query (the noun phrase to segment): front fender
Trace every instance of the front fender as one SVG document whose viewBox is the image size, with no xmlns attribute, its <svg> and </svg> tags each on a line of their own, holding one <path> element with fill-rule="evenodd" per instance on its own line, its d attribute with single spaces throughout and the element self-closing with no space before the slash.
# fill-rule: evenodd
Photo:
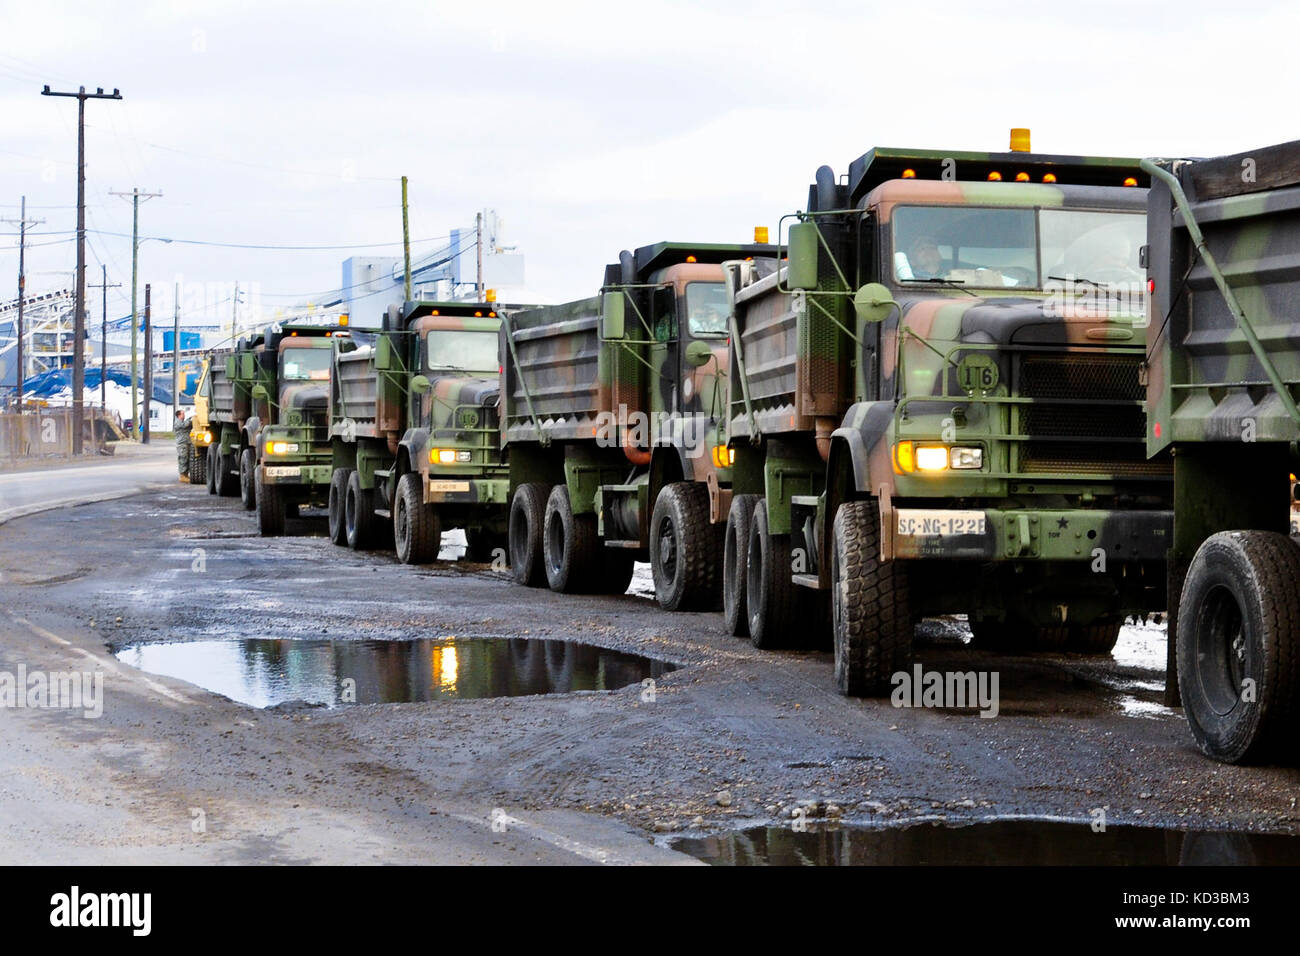
<svg viewBox="0 0 1300 956">
<path fill-rule="evenodd" d="M 873 478 L 880 481 L 892 480 L 892 468 L 884 474 L 873 476 L 872 459 L 876 458 L 875 470 L 880 471 L 888 466 L 888 449 L 884 448 L 882 461 L 882 444 L 887 445 L 895 410 L 894 402 L 862 402 L 850 407 L 840 427 L 832 433 L 832 440 L 842 442 L 847 447 L 852 465 L 855 491 L 869 493 L 874 491 Z"/>
<path fill-rule="evenodd" d="M 259 417 L 255 416 L 250 416 L 245 422 L 243 428 L 243 435 L 246 446 L 257 449 L 262 429 L 262 424 Z"/>
<path fill-rule="evenodd" d="M 401 451 L 405 449 L 409 469 L 416 471 L 424 471 L 423 465 L 429 444 L 429 434 L 427 429 L 421 428 L 407 430 L 399 444 L 398 459 L 402 457 Z"/>
</svg>

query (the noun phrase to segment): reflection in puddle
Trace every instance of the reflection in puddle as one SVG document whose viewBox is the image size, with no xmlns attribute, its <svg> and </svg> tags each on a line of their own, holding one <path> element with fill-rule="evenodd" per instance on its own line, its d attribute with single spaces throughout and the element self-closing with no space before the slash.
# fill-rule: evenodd
<svg viewBox="0 0 1300 956">
<path fill-rule="evenodd" d="M 1300 865 L 1300 839 L 1291 836 L 1215 831 L 1182 831 L 1150 827 L 1112 826 L 1095 833 L 1089 824 L 1030 820 L 1002 820 L 968 825 L 922 824 L 898 828 L 872 827 L 811 827 L 800 833 L 787 826 L 768 826 L 704 837 L 677 838 L 668 843 L 673 848 L 714 865 L 804 865 L 819 866 L 892 865 Z"/>
<path fill-rule="evenodd" d="M 178 678 L 251 706 L 266 707 L 296 701 L 327 706 L 553 694 L 584 690 L 612 690 L 675 670 L 675 665 L 625 653 L 559 640 L 456 638 L 401 641 L 351 641 L 248 639 L 136 645 L 113 649 L 118 660 L 144 671 Z"/>
</svg>

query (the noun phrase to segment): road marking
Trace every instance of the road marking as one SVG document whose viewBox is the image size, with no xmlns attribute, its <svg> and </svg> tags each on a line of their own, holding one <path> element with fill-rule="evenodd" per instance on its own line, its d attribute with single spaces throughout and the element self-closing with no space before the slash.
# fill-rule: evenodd
<svg viewBox="0 0 1300 956">
<path fill-rule="evenodd" d="M 5 612 L 8 617 L 34 634 L 61 646 L 70 648 L 116 676 L 128 680 L 137 680 L 159 695 L 177 703 L 191 704 L 188 698 L 161 685 L 134 668 L 127 671 L 114 659 L 102 657 L 84 649 L 73 645 L 71 641 L 62 637 L 10 612 Z"/>
</svg>

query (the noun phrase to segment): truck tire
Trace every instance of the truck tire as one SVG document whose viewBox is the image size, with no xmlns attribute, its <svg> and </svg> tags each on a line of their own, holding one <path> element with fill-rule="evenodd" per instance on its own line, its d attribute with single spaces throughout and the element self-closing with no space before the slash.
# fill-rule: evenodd
<svg viewBox="0 0 1300 956">
<path fill-rule="evenodd" d="M 888 693 L 892 674 L 910 665 L 913 631 L 906 570 L 896 561 L 881 563 L 879 556 L 879 514 L 874 500 L 845 503 L 837 510 L 833 524 L 832 585 L 835 679 L 840 694 L 857 697 Z"/>
<path fill-rule="evenodd" d="M 218 465 L 215 446 L 209 446 L 205 454 L 205 474 L 207 490 L 210 495 L 217 495 L 216 482 L 216 478 L 218 471 Z"/>
<path fill-rule="evenodd" d="M 715 609 L 721 596 L 718 575 L 721 553 L 721 530 L 710 523 L 708 490 L 703 484 L 692 482 L 674 482 L 664 486 L 656 499 L 651 518 L 649 540 L 650 560 L 658 603 L 667 611 Z"/>
<path fill-rule="evenodd" d="M 511 569 L 516 582 L 525 586 L 540 587 L 547 584 L 547 580 L 542 542 L 547 499 L 551 488 L 543 483 L 522 483 L 516 490 L 511 502 L 509 521 L 508 546 Z"/>
<path fill-rule="evenodd" d="M 600 589 L 598 558 L 600 551 L 594 515 L 574 515 L 567 486 L 562 484 L 554 487 L 547 500 L 543 523 L 543 550 L 545 571 L 550 589 L 560 593 L 581 593 Z"/>
<path fill-rule="evenodd" d="M 253 510 L 257 505 L 257 498 L 256 473 L 257 467 L 253 448 L 245 448 L 240 452 L 239 463 L 239 485 L 241 501 L 245 510 Z"/>
<path fill-rule="evenodd" d="M 376 538 L 376 526 L 380 521 L 374 513 L 373 500 L 374 495 L 373 490 L 361 489 L 358 472 L 350 471 L 345 493 L 344 508 L 345 539 L 349 548 L 353 550 L 369 550 Z"/>
<path fill-rule="evenodd" d="M 215 482 L 216 493 L 220 497 L 233 497 L 239 494 L 239 488 L 236 474 L 237 462 L 235 455 L 231 454 L 223 454 L 218 451 L 216 459 L 218 465 Z"/>
<path fill-rule="evenodd" d="M 347 537 L 345 515 L 345 504 L 348 481 L 351 473 L 351 469 L 339 468 L 332 471 L 328 500 L 328 531 L 330 540 L 337 546 L 347 546 Z"/>
<path fill-rule="evenodd" d="M 1068 650 L 1081 654 L 1094 655 L 1110 655 L 1117 642 L 1123 621 L 1094 623 L 1087 625 L 1071 625 L 1066 645 Z"/>
<path fill-rule="evenodd" d="M 436 508 L 424 502 L 421 476 L 413 471 L 403 475 L 398 483 L 393 510 L 393 521 L 396 555 L 403 564 L 427 564 L 437 559 L 440 550 L 441 536 L 441 524 Z"/>
<path fill-rule="evenodd" d="M 202 452 L 191 443 L 190 448 L 189 477 L 191 485 L 207 484 L 207 460 L 206 449 Z"/>
<path fill-rule="evenodd" d="M 285 502 L 282 490 L 278 485 L 265 483 L 255 467 L 253 480 L 254 486 L 253 494 L 258 520 L 259 529 L 261 536 L 283 536 L 285 528 Z"/>
<path fill-rule="evenodd" d="M 768 532 L 768 515 L 765 499 L 756 503 L 748 534 L 746 561 L 746 600 L 749 635 L 752 645 L 763 650 L 797 646 L 797 597 L 791 575 L 791 548 L 789 535 L 773 535 Z"/>
<path fill-rule="evenodd" d="M 751 494 L 733 496 L 724 535 L 723 564 L 723 602 L 725 627 L 728 634 L 739 637 L 748 636 L 748 614 L 746 606 L 746 560 L 749 532 L 756 506 L 762 496 Z"/>
<path fill-rule="evenodd" d="M 1191 562 L 1182 591 L 1177 628 L 1177 670 L 1185 714 L 1196 743 L 1205 754 L 1222 762 L 1237 763 L 1295 755 L 1300 721 L 1300 597 L 1295 586 L 1300 577 L 1300 549 L 1286 535 L 1258 530 L 1217 533 L 1202 543 Z"/>
</svg>

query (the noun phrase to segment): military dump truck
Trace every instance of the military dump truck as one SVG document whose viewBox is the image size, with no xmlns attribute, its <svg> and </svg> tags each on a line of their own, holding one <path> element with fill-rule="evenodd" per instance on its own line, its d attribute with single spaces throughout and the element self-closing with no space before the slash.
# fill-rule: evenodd
<svg viewBox="0 0 1300 956">
<path fill-rule="evenodd" d="M 332 475 L 329 485 L 329 530 L 334 543 L 356 549 L 394 546 L 401 562 L 420 565 L 437 559 L 443 529 L 464 528 L 469 560 L 490 561 L 498 550 L 504 559 L 508 473 L 502 462 L 498 424 L 498 311 L 493 303 L 410 302 L 389 308 L 374 344 L 336 357 L 331 417 Z"/>
<path fill-rule="evenodd" d="M 765 241 L 751 245 L 696 245 L 665 242 L 621 253 L 619 263 L 607 266 L 601 293 L 585 300 L 522 311 L 508 317 L 502 328 L 502 441 L 510 466 L 509 552 L 514 577 L 521 583 L 566 592 L 623 593 L 638 559 L 651 561 L 658 603 L 670 610 L 715 608 L 720 602 L 721 534 L 731 493 L 723 423 L 727 403 L 727 307 L 722 262 L 775 256 Z"/>
<path fill-rule="evenodd" d="M 239 494 L 246 510 L 257 510 L 259 529 L 264 536 L 283 534 L 286 515 L 296 513 L 299 506 L 326 505 L 332 470 L 332 452 L 329 435 L 329 387 L 335 352 L 354 348 L 345 319 L 336 324 L 300 322 L 271 325 L 262 332 L 239 341 L 232 352 L 211 356 L 209 421 L 212 434 L 208 462 L 211 489 L 219 495 Z"/>
<path fill-rule="evenodd" d="M 914 625 L 923 616 L 965 612 L 979 646 L 1109 653 L 1127 614 L 1164 610 L 1165 557 L 1172 525 L 1169 463 L 1147 461 L 1143 438 L 1144 311 L 1138 253 L 1143 241 L 1147 177 L 1134 160 L 1043 155 L 1017 149 L 991 154 L 875 148 L 851 164 L 843 182 L 824 166 L 788 229 L 788 263 L 767 278 L 742 263 L 728 266 L 733 298 L 729 437 L 733 494 L 724 549 L 726 620 L 760 647 L 831 641 L 836 685 L 847 696 L 888 693 L 891 675 L 910 666 Z"/>
<path fill-rule="evenodd" d="M 1193 736 L 1204 753 L 1225 763 L 1295 758 L 1300 737 L 1300 549 L 1288 533 L 1300 431 L 1300 219 L 1300 141 L 1204 161 L 1143 161 L 1153 178 L 1149 203 L 1147 264 L 1151 290 L 1147 374 L 1147 447 L 1154 459 L 1173 457 L 1175 528 L 1169 564 L 1171 668 L 1166 702 L 1177 703 L 1178 691 Z"/>
</svg>

